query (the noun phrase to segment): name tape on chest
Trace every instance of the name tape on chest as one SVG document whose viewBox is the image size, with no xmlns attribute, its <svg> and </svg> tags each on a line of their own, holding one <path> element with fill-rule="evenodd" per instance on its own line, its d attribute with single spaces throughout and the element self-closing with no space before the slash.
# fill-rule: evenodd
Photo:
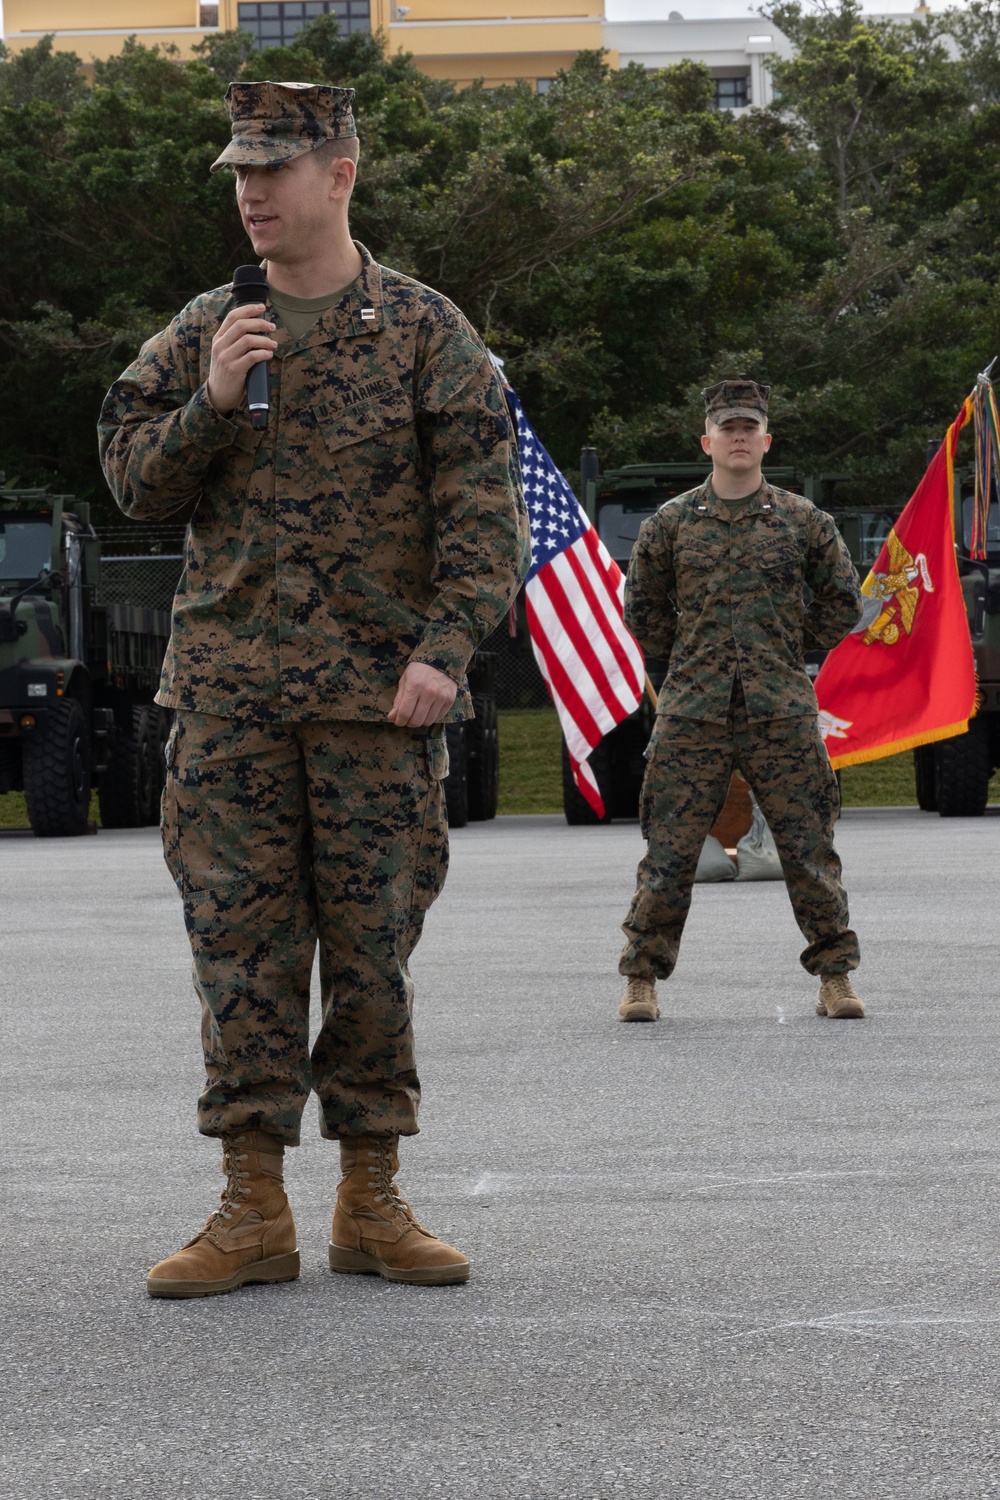
<svg viewBox="0 0 1000 1500">
<path fill-rule="evenodd" d="M 373 402 L 384 402 L 399 394 L 402 388 L 398 379 L 388 376 L 381 376 L 343 389 L 338 400 L 325 402 L 314 406 L 314 414 L 321 420 L 332 418 Z"/>
</svg>

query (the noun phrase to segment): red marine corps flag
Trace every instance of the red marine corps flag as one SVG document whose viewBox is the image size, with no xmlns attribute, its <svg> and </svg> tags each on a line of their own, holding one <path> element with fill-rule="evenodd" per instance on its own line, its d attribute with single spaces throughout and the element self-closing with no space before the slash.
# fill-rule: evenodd
<svg viewBox="0 0 1000 1500">
<path fill-rule="evenodd" d="M 604 736 L 639 705 L 644 689 L 643 653 L 623 622 L 624 578 L 571 489 L 534 432 L 513 390 L 507 385 L 506 396 L 515 420 L 532 544 L 532 563 L 525 586 L 527 619 L 534 653 L 560 718 L 576 784 L 599 818 L 606 810 L 587 757 Z"/>
<path fill-rule="evenodd" d="M 977 706 L 973 652 L 955 553 L 953 479 L 954 460 L 959 434 L 984 396 L 992 407 L 992 392 L 988 390 L 966 400 L 914 494 L 891 531 L 872 570 L 862 586 L 865 608 L 856 629 L 827 656 L 816 681 L 821 730 L 834 768 L 874 760 L 965 732 Z"/>
</svg>

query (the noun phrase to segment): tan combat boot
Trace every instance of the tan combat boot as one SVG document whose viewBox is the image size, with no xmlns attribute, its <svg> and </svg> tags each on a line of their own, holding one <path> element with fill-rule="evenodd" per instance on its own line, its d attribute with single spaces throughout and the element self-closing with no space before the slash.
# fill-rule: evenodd
<svg viewBox="0 0 1000 1500">
<path fill-rule="evenodd" d="M 628 981 L 626 990 L 618 1012 L 619 1020 L 626 1022 L 652 1022 L 658 1019 L 660 1013 L 656 998 L 655 982 L 646 978 L 631 977 Z"/>
<path fill-rule="evenodd" d="M 223 1137 L 223 1170 L 227 1178 L 219 1208 L 210 1216 L 203 1229 L 180 1251 L 152 1268 L 146 1282 L 151 1297 L 188 1298 L 225 1293 L 249 1283 L 266 1283 L 293 1280 L 300 1274 L 294 1221 L 283 1187 L 283 1144 L 273 1135 L 249 1130 Z"/>
<path fill-rule="evenodd" d="M 392 1281 L 422 1285 L 444 1285 L 468 1280 L 470 1264 L 460 1252 L 435 1237 L 418 1222 L 409 1205 L 400 1195 L 393 1179 L 398 1169 L 397 1136 L 359 1136 L 340 1140 L 342 1176 L 338 1189 L 329 1247 L 330 1270 L 352 1274 L 374 1273 Z"/>
<path fill-rule="evenodd" d="M 863 1018 L 865 1014 L 865 1005 L 852 988 L 849 973 L 833 973 L 820 976 L 821 982 L 816 1007 L 817 1014 L 831 1018 Z"/>
</svg>

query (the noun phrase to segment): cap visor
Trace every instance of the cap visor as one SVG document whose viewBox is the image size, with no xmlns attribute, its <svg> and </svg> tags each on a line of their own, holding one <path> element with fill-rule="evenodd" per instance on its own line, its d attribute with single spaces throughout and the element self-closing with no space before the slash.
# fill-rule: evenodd
<svg viewBox="0 0 1000 1500">
<path fill-rule="evenodd" d="M 314 149 L 314 143 L 297 139 L 293 141 L 252 141 L 233 139 L 211 166 L 210 171 L 215 172 L 225 167 L 246 166 L 267 166 L 276 162 L 289 160 Z"/>
<path fill-rule="evenodd" d="M 749 420 L 761 425 L 766 424 L 766 417 L 758 410 L 743 408 L 730 408 L 710 417 L 714 425 L 721 425 L 730 420 Z"/>
</svg>

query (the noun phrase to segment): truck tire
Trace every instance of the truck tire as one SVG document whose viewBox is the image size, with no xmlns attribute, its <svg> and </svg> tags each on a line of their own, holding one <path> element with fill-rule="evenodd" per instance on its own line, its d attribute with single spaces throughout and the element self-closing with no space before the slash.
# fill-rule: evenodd
<svg viewBox="0 0 1000 1500">
<path fill-rule="evenodd" d="M 0 794 L 23 790 L 22 763 L 22 747 L 18 739 L 0 740 Z"/>
<path fill-rule="evenodd" d="M 165 779 L 165 761 L 164 756 L 165 738 L 161 743 L 160 708 L 156 705 L 145 705 L 138 709 L 136 730 L 139 747 L 139 758 L 141 770 L 141 784 L 140 795 L 142 814 L 142 826 L 158 825 L 160 817 L 160 801 Z"/>
<path fill-rule="evenodd" d="M 600 818 L 580 792 L 573 777 L 568 749 L 564 739 L 562 745 L 562 780 L 564 812 L 567 824 L 571 826 L 591 826 L 608 824 L 612 821 L 610 789 L 608 783 L 607 751 L 603 743 L 596 746 L 588 760 L 599 786 L 605 808 L 605 815 Z"/>
<path fill-rule="evenodd" d="M 444 782 L 444 790 L 449 828 L 464 828 L 469 820 L 469 800 L 468 763 L 466 754 L 465 723 L 450 723 L 445 726 L 446 739 L 449 756 L 449 773 Z"/>
<path fill-rule="evenodd" d="M 984 721 L 973 720 L 967 733 L 934 744 L 936 773 L 935 780 L 937 810 L 942 817 L 968 816 L 982 816 L 986 809 L 991 769 L 988 738 Z"/>
<path fill-rule="evenodd" d="M 600 748 L 606 755 L 603 772 L 597 772 L 598 780 L 605 802 L 614 818 L 634 820 L 639 818 L 641 792 L 646 768 L 645 753 L 652 731 L 652 724 L 646 713 L 632 714 L 607 735 Z"/>
<path fill-rule="evenodd" d="M 491 695 L 473 695 L 474 718 L 464 724 L 464 738 L 467 767 L 468 817 L 471 821 L 490 820 L 496 818 L 499 796 L 499 750 L 496 702 Z"/>
<path fill-rule="evenodd" d="M 917 802 L 920 809 L 932 813 L 938 811 L 935 744 L 918 747 L 913 751 Z"/>
<path fill-rule="evenodd" d="M 107 768 L 100 782 L 98 795 L 102 825 L 108 828 L 129 828 L 145 826 L 158 821 L 160 783 L 157 764 L 159 749 L 158 709 L 151 704 L 131 708 L 131 721 L 126 730 L 118 729 L 110 749 Z"/>
<path fill-rule="evenodd" d="M 162 796 L 166 781 L 166 749 L 174 719 L 173 709 L 158 706 L 156 729 L 156 767 L 157 771 L 155 801 L 152 821 L 158 825 L 160 821 Z"/>
<path fill-rule="evenodd" d="M 87 720 L 82 705 L 74 698 L 64 698 L 51 709 L 43 731 L 23 739 L 23 770 L 24 790 L 30 826 L 37 836 L 76 836 L 87 831 L 91 793 L 91 754 Z"/>
</svg>

